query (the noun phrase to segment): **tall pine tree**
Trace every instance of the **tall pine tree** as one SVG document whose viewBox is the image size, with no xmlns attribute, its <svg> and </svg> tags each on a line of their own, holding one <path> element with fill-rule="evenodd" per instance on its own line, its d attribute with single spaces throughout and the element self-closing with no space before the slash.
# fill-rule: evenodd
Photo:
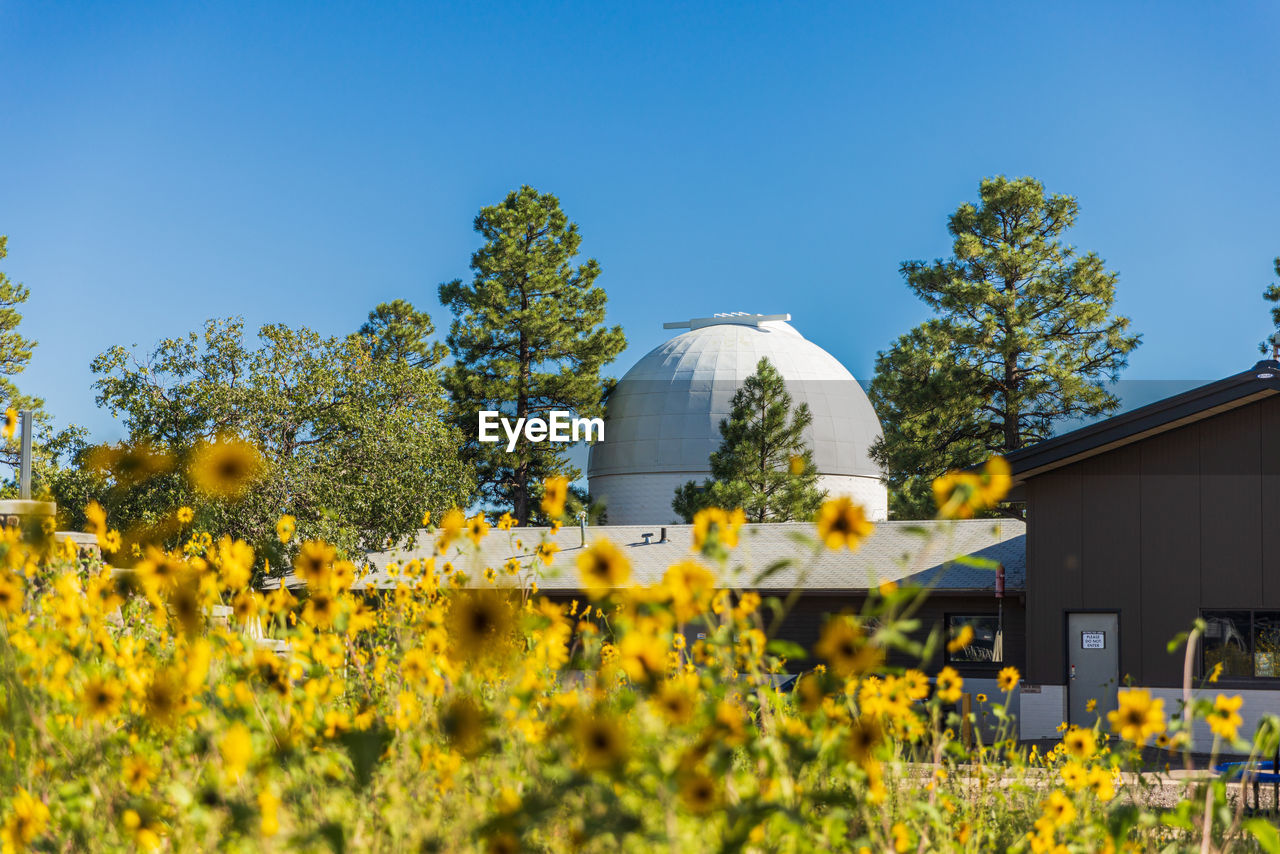
<svg viewBox="0 0 1280 854">
<path fill-rule="evenodd" d="M 954 256 L 947 260 L 903 262 L 900 271 L 912 289 L 937 315 L 897 340 L 891 349 L 878 355 L 870 396 L 883 425 L 883 437 L 870 452 L 888 474 L 892 515 L 901 518 L 921 518 L 933 515 L 932 479 L 948 470 L 975 465 L 991 455 L 1008 453 L 1045 438 L 1064 420 L 1101 416 L 1114 410 L 1119 401 L 1107 391 L 1141 337 L 1128 332 L 1129 319 L 1112 313 L 1117 277 L 1094 252 L 1080 255 L 1060 239 L 1079 214 L 1074 197 L 1046 194 L 1039 180 L 998 178 L 982 180 L 979 204 L 963 203 L 949 220 Z"/>
<path fill-rule="evenodd" d="M 389 303 L 380 303 L 368 316 L 368 320 L 360 327 L 358 334 L 368 339 L 373 357 L 403 361 L 414 367 L 429 369 L 441 363 L 447 354 L 447 349 L 443 344 L 429 340 L 435 328 L 429 313 L 418 311 L 409 301 L 397 299 Z"/>
<path fill-rule="evenodd" d="M 457 280 L 440 285 L 439 298 L 455 315 L 447 341 L 455 361 L 444 373 L 464 434 L 470 438 L 464 451 L 475 466 L 484 498 L 510 508 L 521 525 L 530 522 L 541 481 L 552 474 L 575 479 L 581 474 L 567 462 L 565 444 L 521 442 L 508 454 L 505 443 L 480 443 L 477 439 L 477 412 L 496 409 L 509 418 L 547 417 L 550 410 L 566 410 L 587 418 L 603 415 L 602 397 L 612 380 L 601 376 L 601 370 L 626 347 L 621 326 L 604 327 L 606 292 L 595 283 L 601 268 L 593 258 L 574 266 L 581 240 L 577 225 L 569 222 L 556 197 L 524 186 L 499 204 L 482 209 L 473 224 L 486 243 L 472 255 L 473 278 L 469 285 Z"/>
<path fill-rule="evenodd" d="M 713 506 L 729 509 L 742 508 L 749 522 L 776 522 L 812 519 L 826 494 L 816 486 L 818 476 L 811 449 L 802 435 L 813 419 L 807 403 L 795 408 L 782 376 L 767 358 L 760 359 L 755 374 L 747 378 L 732 398 L 730 416 L 720 422 L 721 446 L 710 458 L 712 477 L 701 484 L 691 480 L 678 489 L 672 507 L 688 522 L 699 510 Z"/>
</svg>

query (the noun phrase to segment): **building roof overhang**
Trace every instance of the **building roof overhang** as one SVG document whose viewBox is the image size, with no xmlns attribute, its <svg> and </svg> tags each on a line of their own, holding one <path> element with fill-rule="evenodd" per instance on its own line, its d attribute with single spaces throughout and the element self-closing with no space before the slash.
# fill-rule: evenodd
<svg viewBox="0 0 1280 854">
<path fill-rule="evenodd" d="M 1248 370 L 1046 440 L 1007 455 L 1015 487 L 1038 475 L 1210 417 L 1280 393 L 1280 361 L 1262 360 Z"/>
</svg>

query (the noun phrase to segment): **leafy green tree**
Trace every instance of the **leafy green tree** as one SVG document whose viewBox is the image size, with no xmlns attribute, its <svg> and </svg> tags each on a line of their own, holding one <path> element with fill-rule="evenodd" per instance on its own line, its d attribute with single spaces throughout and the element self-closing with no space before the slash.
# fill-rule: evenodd
<svg viewBox="0 0 1280 854">
<path fill-rule="evenodd" d="M 1049 437 L 1061 421 L 1105 415 L 1119 406 L 1105 384 L 1114 381 L 1141 337 L 1128 332 L 1129 319 L 1112 313 L 1117 277 L 1094 252 L 1079 255 L 1060 238 L 1076 221 L 1079 206 L 1072 196 L 1046 194 L 1041 183 L 1031 178 L 1008 179 L 1002 176 L 981 181 L 979 204 L 963 203 L 949 219 L 954 255 L 949 259 L 903 262 L 900 270 L 908 285 L 937 315 L 898 339 L 888 351 L 879 353 L 869 395 L 883 425 L 883 437 L 870 451 L 886 473 L 891 492 L 891 513 L 900 518 L 928 518 L 934 511 L 930 488 L 933 479 L 947 470 L 975 465 L 993 454 L 1004 454 Z"/>
<path fill-rule="evenodd" d="M 1271 316 L 1275 329 L 1272 337 L 1261 343 L 1260 350 L 1264 353 L 1271 353 L 1280 340 L 1280 281 L 1268 286 L 1263 293 L 1264 299 L 1275 304 L 1271 310 Z M 1280 278 L 1280 256 L 1274 259 L 1274 268 L 1276 275 Z"/>
<path fill-rule="evenodd" d="M 813 421 L 807 402 L 795 407 L 781 375 L 766 357 L 761 359 L 753 376 L 748 377 L 732 397 L 730 416 L 720 422 L 721 445 L 710 457 L 712 477 L 700 484 L 692 480 L 677 489 L 672 508 L 688 522 L 699 510 L 713 506 L 729 509 L 742 508 L 747 519 L 754 522 L 776 522 L 812 519 L 826 494 L 817 487 L 818 474 L 813 459 L 813 452 L 802 434 Z"/>
<path fill-rule="evenodd" d="M 498 411 L 510 419 L 545 417 L 552 410 L 570 411 L 582 417 L 602 416 L 602 396 L 612 382 L 600 373 L 626 347 L 621 326 L 605 327 L 606 293 L 595 282 L 601 270 L 593 258 L 574 266 L 581 240 L 577 225 L 569 222 L 556 197 L 524 186 L 496 206 L 482 208 L 473 225 L 486 242 L 471 258 L 472 280 L 468 285 L 457 279 L 439 286 L 439 298 L 455 315 L 447 341 L 455 362 L 445 372 L 445 383 L 455 401 L 458 423 L 466 438 L 465 454 L 475 467 L 483 499 L 508 507 L 523 526 L 535 515 L 538 486 L 544 478 L 557 474 L 576 480 L 581 473 L 568 463 L 564 444 L 523 442 L 508 454 L 505 443 L 479 443 L 476 414 L 483 410 Z"/>
<path fill-rule="evenodd" d="M 273 555 L 276 518 L 287 512 L 297 517 L 299 537 L 326 539 L 353 555 L 383 547 L 418 530 L 424 509 L 438 516 L 452 505 L 467 506 L 473 494 L 473 478 L 456 451 L 462 438 L 448 420 L 448 401 L 435 371 L 423 367 L 422 348 L 415 344 L 398 348 L 383 346 L 386 339 L 364 333 L 326 338 L 309 329 L 270 325 L 260 328 L 256 349 L 245 344 L 242 320 L 209 321 L 202 332 L 163 340 L 141 361 L 120 345 L 93 360 L 99 404 L 122 416 L 130 435 L 126 449 L 114 449 L 115 459 L 141 459 L 86 487 L 79 506 L 92 497 L 105 504 L 113 527 L 162 529 L 177 506 L 195 506 L 197 527 L 233 533 Z M 182 473 L 182 463 L 201 442 L 230 434 L 254 444 L 263 454 L 262 470 L 247 494 L 235 502 L 201 499 Z M 87 464 L 104 450 L 89 448 L 80 455 Z M 147 477 L 130 476 L 142 468 Z"/>
</svg>

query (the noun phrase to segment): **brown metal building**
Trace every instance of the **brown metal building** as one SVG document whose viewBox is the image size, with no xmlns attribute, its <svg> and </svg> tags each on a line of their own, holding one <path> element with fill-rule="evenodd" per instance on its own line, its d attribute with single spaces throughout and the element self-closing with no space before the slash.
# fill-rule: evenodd
<svg viewBox="0 0 1280 854">
<path fill-rule="evenodd" d="M 1049 735 L 1059 722 L 1092 723 L 1085 701 L 1097 699 L 1099 712 L 1114 706 L 1117 687 L 1125 683 L 1151 688 L 1174 711 L 1181 696 L 1183 651 L 1168 652 L 1168 642 L 1202 616 L 1209 627 L 1192 660 L 1197 682 L 1221 662 L 1221 677 L 1213 689 L 1245 693 L 1246 728 L 1261 712 L 1280 710 L 1280 571 L 1280 363 L 1262 360 L 1250 370 L 1059 436 L 1010 455 L 1016 492 L 1027 505 L 1026 666 L 1021 721 L 1025 738 Z"/>
</svg>

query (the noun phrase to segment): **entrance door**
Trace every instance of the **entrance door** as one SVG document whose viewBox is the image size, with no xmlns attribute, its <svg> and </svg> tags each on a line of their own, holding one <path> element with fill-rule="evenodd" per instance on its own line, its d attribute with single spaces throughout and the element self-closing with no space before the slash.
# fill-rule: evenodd
<svg viewBox="0 0 1280 854">
<path fill-rule="evenodd" d="M 1091 727 L 1096 717 L 1116 708 L 1119 672 L 1118 625 L 1118 613 L 1068 613 L 1067 657 L 1068 665 L 1068 723 Z M 1087 711 L 1089 700 L 1097 700 L 1093 712 Z"/>
</svg>

